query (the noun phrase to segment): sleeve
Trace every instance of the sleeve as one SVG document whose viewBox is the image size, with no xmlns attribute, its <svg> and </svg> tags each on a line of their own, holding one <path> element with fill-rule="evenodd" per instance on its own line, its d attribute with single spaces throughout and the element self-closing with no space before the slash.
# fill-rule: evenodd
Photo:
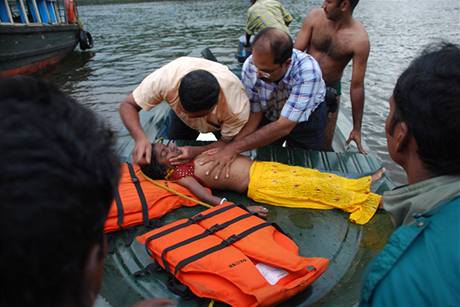
<svg viewBox="0 0 460 307">
<path fill-rule="evenodd" d="M 318 67 L 310 63 L 308 65 L 304 64 L 298 69 L 296 77 L 293 80 L 294 83 L 291 89 L 290 95 L 281 112 L 281 116 L 285 117 L 292 121 L 298 122 L 302 119 L 308 120 L 309 116 L 318 104 L 318 97 L 324 86 L 321 73 Z M 304 113 L 305 117 L 301 118 Z M 311 60 L 307 61 L 311 62 Z"/>
<path fill-rule="evenodd" d="M 236 76 L 232 74 L 232 78 L 224 92 L 227 106 L 227 110 L 223 112 L 223 115 L 221 127 L 221 131 L 222 140 L 226 141 L 230 141 L 233 137 L 237 135 L 247 122 L 249 118 L 250 107 L 250 103 L 244 87 L 241 82 Z"/>
<path fill-rule="evenodd" d="M 242 82 L 250 103 L 250 111 L 254 113 L 262 111 L 260 102 L 260 98 L 256 86 L 257 80 L 256 69 L 252 62 L 252 55 L 246 59 L 243 65 L 242 72 Z"/>
<path fill-rule="evenodd" d="M 133 97 L 135 101 L 143 110 L 147 111 L 151 109 L 160 103 L 165 100 L 168 89 L 171 85 L 170 80 L 166 77 L 170 74 L 165 73 L 169 70 L 169 64 L 168 64 L 158 69 L 145 78 L 132 93 Z"/>
</svg>

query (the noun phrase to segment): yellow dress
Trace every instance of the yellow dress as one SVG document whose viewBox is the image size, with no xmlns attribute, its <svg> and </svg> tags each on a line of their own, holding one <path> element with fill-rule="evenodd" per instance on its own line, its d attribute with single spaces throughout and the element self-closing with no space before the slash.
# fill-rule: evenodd
<svg viewBox="0 0 460 307">
<path fill-rule="evenodd" d="M 292 166 L 275 162 L 268 162 L 254 161 L 250 170 L 250 180 L 248 188 L 248 197 L 258 202 L 270 204 L 270 205 L 297 208 L 328 209 L 340 209 L 350 213 L 349 220 L 358 224 L 365 224 L 370 220 L 377 210 L 381 196 L 370 192 L 371 177 L 369 176 L 356 179 L 351 179 L 328 173 L 323 173 L 317 170 L 296 166 Z"/>
</svg>

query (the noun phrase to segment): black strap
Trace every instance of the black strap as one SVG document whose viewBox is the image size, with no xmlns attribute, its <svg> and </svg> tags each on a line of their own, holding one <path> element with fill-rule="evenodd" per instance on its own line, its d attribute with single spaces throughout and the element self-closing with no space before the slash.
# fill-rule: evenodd
<svg viewBox="0 0 460 307">
<path fill-rule="evenodd" d="M 122 203 L 118 189 L 116 189 L 115 194 L 115 199 L 117 210 L 117 223 L 120 229 L 122 229 L 123 228 L 124 212 Z"/>
<path fill-rule="evenodd" d="M 169 266 L 166 259 L 166 254 L 171 251 L 180 247 L 184 246 L 193 242 L 199 240 L 208 236 L 227 227 L 253 215 L 250 213 L 246 213 L 246 214 L 239 216 L 221 224 L 216 224 L 207 229 L 202 233 L 168 247 L 163 250 L 161 256 L 164 266 L 165 270 L 169 272 L 170 271 Z"/>
<path fill-rule="evenodd" d="M 146 240 L 145 244 L 147 253 L 152 257 L 153 257 L 148 247 L 148 246 L 150 242 L 163 236 L 173 232 L 179 229 L 186 227 L 190 225 L 211 217 L 215 216 L 221 213 L 229 210 L 235 207 L 237 207 L 238 206 L 234 204 L 227 206 L 223 207 L 204 215 L 202 214 L 198 214 L 190 218 L 186 221 L 183 223 L 174 226 L 170 228 L 158 233 L 153 235 L 146 239 Z"/>
<path fill-rule="evenodd" d="M 248 229 L 237 235 L 233 235 L 228 238 L 224 240 L 219 244 L 205 250 L 187 258 L 183 260 L 178 263 L 175 269 L 174 275 L 177 275 L 178 271 L 188 264 L 206 256 L 212 253 L 225 248 L 237 241 L 243 238 L 256 231 L 265 227 L 271 226 L 271 223 L 264 222 L 266 223 L 259 224 Z"/>
<path fill-rule="evenodd" d="M 142 209 L 143 219 L 143 223 L 146 228 L 149 224 L 148 208 L 144 193 L 143 193 L 139 180 L 135 174 L 135 172 L 133 167 L 128 161 L 127 164 L 128 168 L 131 178 L 131 179 L 135 186 L 141 203 Z"/>
</svg>

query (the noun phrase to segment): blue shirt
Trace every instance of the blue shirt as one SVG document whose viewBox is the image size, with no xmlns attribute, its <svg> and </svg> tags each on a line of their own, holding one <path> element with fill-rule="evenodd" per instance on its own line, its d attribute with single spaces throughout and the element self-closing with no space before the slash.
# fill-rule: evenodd
<svg viewBox="0 0 460 307">
<path fill-rule="evenodd" d="M 308 121 L 310 114 L 324 101 L 325 93 L 325 85 L 319 65 L 315 59 L 309 55 L 298 50 L 294 49 L 291 62 L 287 71 L 281 80 L 277 83 L 268 83 L 257 78 L 257 69 L 253 63 L 251 55 L 244 63 L 242 73 L 242 81 L 250 101 L 251 108 L 251 112 L 264 112 L 267 119 L 271 121 L 275 121 L 281 116 L 295 122 L 303 122 Z"/>
</svg>

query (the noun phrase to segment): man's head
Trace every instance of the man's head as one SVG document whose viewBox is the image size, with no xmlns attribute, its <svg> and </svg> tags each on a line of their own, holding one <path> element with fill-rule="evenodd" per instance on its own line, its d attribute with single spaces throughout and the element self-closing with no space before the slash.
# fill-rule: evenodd
<svg viewBox="0 0 460 307">
<path fill-rule="evenodd" d="M 456 45 L 444 43 L 427 47 L 410 65 L 401 75 L 398 79 L 390 103 L 390 112 L 387 118 L 385 128 L 387 136 L 388 151 L 393 160 L 404 167 L 407 173 L 409 161 L 407 160 L 411 153 L 421 161 L 424 168 L 432 177 L 442 175 L 460 175 L 460 85 L 460 48 Z"/>
<path fill-rule="evenodd" d="M 327 18 L 333 21 L 335 21 L 340 20 L 343 16 L 347 15 L 351 15 L 359 0 L 324 0 L 323 5 L 324 6 L 322 6 Z"/>
<path fill-rule="evenodd" d="M 0 268 L 2 283 L 0 290 L 0 306 L 92 306 L 100 287 L 105 249 L 103 228 L 119 177 L 118 162 L 113 150 L 113 134 L 95 114 L 47 83 L 28 77 L 19 77 L 0 80 L 0 179 Z"/>
<path fill-rule="evenodd" d="M 220 86 L 216 78 L 210 73 L 204 70 L 195 70 L 186 74 L 181 80 L 179 88 L 179 95 L 181 104 L 184 110 L 188 113 L 190 117 L 202 117 L 207 115 L 217 103 L 220 92 Z"/>
<path fill-rule="evenodd" d="M 252 51 L 252 60 L 257 69 L 258 78 L 266 82 L 276 82 L 282 79 L 289 67 L 293 50 L 293 43 L 291 37 L 283 31 L 272 27 L 268 27 L 258 33 L 254 39 Z"/>
<path fill-rule="evenodd" d="M 170 143 L 166 145 L 161 143 L 150 144 L 152 145 L 151 164 L 141 166 L 142 172 L 147 176 L 152 179 L 164 179 L 167 175 L 167 170 L 173 167 L 169 161 L 172 158 L 178 156 L 181 152 L 179 148 L 173 143 Z"/>
</svg>

